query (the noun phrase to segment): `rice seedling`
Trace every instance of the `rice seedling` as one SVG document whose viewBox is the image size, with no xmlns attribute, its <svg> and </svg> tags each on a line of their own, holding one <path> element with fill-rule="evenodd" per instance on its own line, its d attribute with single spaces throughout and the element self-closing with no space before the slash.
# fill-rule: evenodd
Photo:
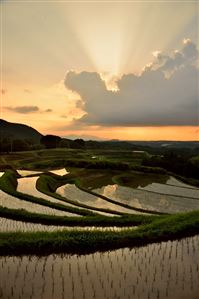
<svg viewBox="0 0 199 299">
<path fill-rule="evenodd" d="M 50 255 L 42 257 L 30 256 L 13 257 L 5 256 L 0 258 L 0 295 L 4 298 L 22 299 L 55 298 L 60 299 L 64 298 L 71 299 L 88 298 L 95 299 L 99 299 L 103 298 L 110 299 L 120 298 L 124 299 L 139 298 L 145 299 L 164 298 L 173 298 L 177 299 L 186 298 L 197 298 L 199 291 L 199 286 L 198 282 L 199 274 L 199 257 L 198 253 L 199 245 L 199 235 L 177 241 L 163 242 L 133 249 L 126 248 L 104 253 L 99 252 L 87 255 L 70 255 L 66 254 L 58 255 Z M 181 262 L 181 253 L 183 256 L 184 263 Z"/>
<path fill-rule="evenodd" d="M 130 227 L 120 227 L 114 226 L 106 227 L 86 226 L 82 227 L 78 226 L 67 226 L 51 225 L 47 225 L 28 222 L 19 221 L 0 217 L 0 232 L 51 232 L 63 230 L 74 231 L 80 231 L 84 232 L 89 231 L 93 231 L 114 232 L 126 230 L 130 229 Z M 133 228 L 136 229 L 136 227 Z"/>
<path fill-rule="evenodd" d="M 8 194 L 0 190 L 0 206 L 13 209 L 23 209 L 30 212 L 35 213 L 45 214 L 47 215 L 66 216 L 78 216 L 79 218 L 79 215 L 59 210 L 54 209 L 47 206 L 42 205 L 34 203 L 24 200 L 18 198 Z"/>
</svg>

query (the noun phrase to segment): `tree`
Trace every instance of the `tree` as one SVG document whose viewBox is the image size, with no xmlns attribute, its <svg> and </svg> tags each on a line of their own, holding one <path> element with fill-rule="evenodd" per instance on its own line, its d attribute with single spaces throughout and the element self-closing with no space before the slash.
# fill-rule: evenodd
<svg viewBox="0 0 199 299">
<path fill-rule="evenodd" d="M 45 148 L 49 149 L 51 148 L 55 148 L 59 147 L 60 141 L 61 143 L 61 138 L 59 136 L 53 135 L 45 135 L 47 136 L 42 136 L 41 140 L 40 141 L 41 144 L 45 146 Z"/>
</svg>

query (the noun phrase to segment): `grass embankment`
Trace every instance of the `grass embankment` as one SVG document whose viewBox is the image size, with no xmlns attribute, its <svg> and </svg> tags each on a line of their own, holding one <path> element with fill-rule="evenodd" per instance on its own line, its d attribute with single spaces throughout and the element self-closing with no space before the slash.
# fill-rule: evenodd
<svg viewBox="0 0 199 299">
<path fill-rule="evenodd" d="M 76 253 L 78 254 L 95 252 L 99 250 L 102 251 L 127 247 L 139 246 L 157 242 L 178 239 L 184 237 L 195 235 L 199 233 L 199 211 L 195 211 L 187 213 L 172 215 L 157 219 L 150 224 L 144 225 L 136 230 L 130 230 L 119 232 L 106 232 L 106 233 L 97 231 L 84 233 L 76 231 L 71 232 L 67 231 L 48 233 L 43 232 L 33 233 L 0 233 L 0 255 L 36 254 L 41 255 L 53 253 Z"/>
<path fill-rule="evenodd" d="M 48 225 L 71 226 L 82 226 L 80 227 L 89 226 L 107 227 L 114 226 L 121 227 L 138 226 L 143 224 L 150 223 L 158 218 L 158 216 L 134 215 L 130 216 L 112 217 L 108 217 L 100 215 L 99 216 L 79 217 L 73 217 L 55 216 L 43 214 L 33 213 L 27 211 L 22 209 L 9 209 L 4 207 L 0 207 L 0 217 L 6 218 L 14 220 L 27 222 L 34 223 L 38 223 Z"/>
<path fill-rule="evenodd" d="M 57 203 L 54 203 L 47 200 L 30 195 L 19 192 L 16 190 L 17 186 L 17 178 L 15 173 L 11 170 L 7 170 L 4 174 L 0 179 L 0 189 L 9 194 L 23 200 L 38 204 L 59 210 L 73 213 L 85 216 L 93 216 L 96 214 L 91 211 L 88 210 L 75 208 Z"/>
</svg>

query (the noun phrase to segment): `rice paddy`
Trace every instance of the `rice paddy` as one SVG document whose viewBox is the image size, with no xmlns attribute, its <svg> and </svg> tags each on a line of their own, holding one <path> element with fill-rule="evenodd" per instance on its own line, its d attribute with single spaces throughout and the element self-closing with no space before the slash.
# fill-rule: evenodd
<svg viewBox="0 0 199 299">
<path fill-rule="evenodd" d="M 152 209 L 161 212 L 165 212 L 172 213 L 190 211 L 199 209 L 199 192 L 197 189 L 185 188 L 181 186 L 173 186 L 162 184 L 157 183 L 153 183 L 145 187 L 133 188 L 122 186 L 116 184 L 112 185 L 108 185 L 104 187 L 93 190 L 97 193 L 113 199 L 121 203 L 125 203 L 133 207 L 140 208 L 147 210 L 151 210 Z"/>
<path fill-rule="evenodd" d="M 102 253 L 97 253 L 86 255 L 71 255 L 65 254 L 59 255 L 55 254 L 42 257 L 32 256 L 11 257 L 9 256 L 0 257 L 0 298 L 19 299 L 25 299 L 29 298 L 34 299 L 42 298 L 49 299 L 60 299 L 64 298 L 71 299 L 133 299 L 175 299 L 197 299 L 199 292 L 199 236 L 195 236 L 176 241 L 163 242 L 138 248 L 128 248 Z"/>
<path fill-rule="evenodd" d="M 22 200 L 18 198 L 8 194 L 0 190 L 0 206 L 13 209 L 23 209 L 30 212 L 35 213 L 45 214 L 47 215 L 66 216 L 78 216 L 79 218 L 79 215 L 63 211 L 58 210 L 45 206 L 34 203 L 32 203 L 28 201 Z"/>
<path fill-rule="evenodd" d="M 79 189 L 74 185 L 76 184 L 67 184 L 58 188 L 56 192 L 61 195 L 71 200 L 75 200 L 81 203 L 83 203 L 89 206 L 99 208 L 104 208 L 119 212 L 131 214 L 137 212 L 128 209 L 109 202 L 99 197 L 93 195 L 89 193 L 83 191 Z"/>
<path fill-rule="evenodd" d="M 135 225 L 120 227 L 113 224 L 111 226 L 105 225 L 92 226 L 91 222 L 87 225 L 76 225 L 33 223 L 31 217 L 24 221 L 9 219 L 3 216 L 0 220 L 0 228 L 1 238 L 7 235 L 10 241 L 17 233 L 19 237 L 18 250 L 29 244 L 38 244 L 43 249 L 36 251 L 35 245 L 28 251 L 31 255 L 16 256 L 17 252 L 10 256 L 6 255 L 0 257 L 0 298 L 19 299 L 117 299 L 197 299 L 199 292 L 199 236 L 196 232 L 194 236 L 178 240 L 150 244 L 141 247 L 132 246 L 128 238 L 137 239 L 140 246 L 139 239 L 143 235 L 149 238 L 147 234 L 147 226 L 140 227 Z M 81 208 L 71 202 L 76 202 L 87 206 L 86 210 L 95 212 L 92 218 L 105 216 L 108 220 L 114 216 L 110 211 L 115 211 L 145 217 L 144 213 L 132 210 L 119 205 L 119 203 L 126 204 L 133 208 L 156 211 L 171 214 L 199 210 L 199 189 L 183 183 L 172 177 L 162 182 L 156 181 L 142 184 L 136 188 L 117 184 L 104 184 L 107 175 L 103 175 L 103 181 L 99 188 L 79 188 L 73 183 L 64 183 L 54 192 L 46 194 L 37 190 L 37 181 L 42 172 L 21 170 L 17 172 L 22 176 L 17 181 L 17 191 L 25 195 L 33 196 L 54 203 L 69 207 Z M 0 206 L 19 211 L 23 209 L 31 213 L 56 216 L 75 217 L 80 215 L 56 209 L 21 199 L 0 190 Z M 73 254 L 51 254 L 45 255 L 45 248 L 52 246 L 51 241 L 64 248 L 71 245 L 76 251 L 82 242 L 85 253 L 81 255 Z M 109 243 L 109 238 L 105 236 L 110 236 L 110 241 L 114 245 L 114 240 L 120 244 L 119 237 L 123 238 L 125 246 L 113 247 L 119 249 L 102 252 L 98 251 L 92 254 L 92 245 L 101 248 Z M 159 223 L 152 219 L 148 227 L 152 237 L 158 232 Z M 65 176 L 70 173 L 64 168 L 56 170 L 48 171 L 58 176 Z M 70 201 L 71 203 L 52 197 L 57 194 Z M 189 235 L 189 222 L 184 221 L 184 225 Z M 110 210 L 105 213 L 94 210 L 100 208 Z M 13 252 L 13 246 L 11 242 L 9 249 Z M 40 256 L 34 255 L 34 251 L 39 252 Z M 105 199 L 113 199 L 115 203 L 110 202 Z M 1 171 L 0 178 L 5 173 Z M 96 195 L 88 192 L 95 191 Z M 104 199 L 97 194 L 105 196 Z"/>
<path fill-rule="evenodd" d="M 39 231 L 40 232 L 50 232 L 67 230 L 72 231 L 81 231 L 85 232 L 90 231 L 105 231 L 103 232 L 112 231 L 121 231 L 130 229 L 130 227 L 119 227 L 115 226 L 105 227 L 87 226 L 89 227 L 83 226 L 85 227 L 75 226 L 71 227 L 71 226 L 48 225 L 26 222 L 13 220 L 0 217 L 0 232 L 35 232 Z M 136 229 L 136 227 L 131 227 L 131 229 Z"/>
</svg>

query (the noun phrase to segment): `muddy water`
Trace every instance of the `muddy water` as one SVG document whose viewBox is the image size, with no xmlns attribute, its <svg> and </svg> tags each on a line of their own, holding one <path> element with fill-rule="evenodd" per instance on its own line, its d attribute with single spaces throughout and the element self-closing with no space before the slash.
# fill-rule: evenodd
<svg viewBox="0 0 199 299">
<path fill-rule="evenodd" d="M 199 236 L 196 236 L 178 241 L 160 243 L 132 249 L 127 248 L 109 252 L 78 256 L 76 255 L 51 255 L 39 258 L 35 256 L 9 257 L 0 257 L 0 298 L 27 299 L 127 299 L 198 299 L 199 289 Z"/>
</svg>

